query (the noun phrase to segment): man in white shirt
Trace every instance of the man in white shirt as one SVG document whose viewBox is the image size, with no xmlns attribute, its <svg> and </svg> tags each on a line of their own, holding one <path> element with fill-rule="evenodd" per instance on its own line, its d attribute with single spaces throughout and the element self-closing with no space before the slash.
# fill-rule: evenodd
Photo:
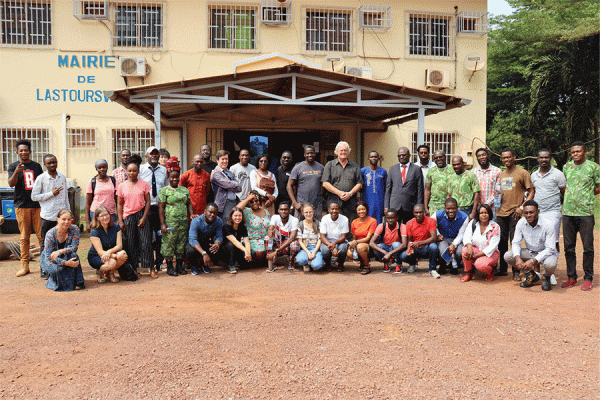
<svg viewBox="0 0 600 400">
<path fill-rule="evenodd" d="M 515 228 L 514 237 L 512 241 L 512 250 L 504 254 L 504 259 L 508 264 L 526 272 L 526 277 L 525 281 L 521 282 L 520 286 L 526 288 L 532 287 L 534 283 L 541 279 L 535 269 L 544 266 L 544 272 L 542 290 L 549 291 L 552 286 L 550 281 L 550 277 L 554 272 L 557 266 L 558 256 L 556 249 L 555 227 L 547 220 L 539 218 L 539 210 L 537 202 L 530 200 L 523 205 L 524 218 L 520 219 Z M 525 248 L 521 248 L 521 242 L 525 240 Z"/>
<path fill-rule="evenodd" d="M 428 170 L 436 166 L 434 162 L 430 160 L 430 150 L 429 146 L 425 144 L 422 144 L 417 147 L 417 153 L 419 160 L 418 164 L 421 168 L 423 175 L 423 181 L 425 182 L 426 177 Z"/>
<path fill-rule="evenodd" d="M 41 234 L 42 240 L 39 251 L 44 252 L 44 247 L 45 237 L 48 231 L 57 225 L 57 216 L 59 211 L 63 209 L 70 209 L 68 198 L 66 178 L 64 174 L 57 172 L 57 160 L 55 156 L 51 154 L 44 155 L 43 161 L 47 171 L 38 176 L 35 181 L 31 194 L 31 200 L 39 202 L 41 209 L 40 215 L 41 219 Z M 41 270 L 41 278 L 48 279 L 47 273 Z"/>
<path fill-rule="evenodd" d="M 348 248 L 348 244 L 346 241 L 346 237 L 349 231 L 348 217 L 340 214 L 341 207 L 337 202 L 331 201 L 328 206 L 328 213 L 321 219 L 320 226 L 320 235 L 322 242 L 320 250 L 326 265 L 330 267 L 332 257 L 337 257 L 338 267 L 339 272 L 344 272 L 344 264 Z"/>
<path fill-rule="evenodd" d="M 250 179 L 250 174 L 253 170 L 257 170 L 255 166 L 249 163 L 250 159 L 250 152 L 246 149 L 242 149 L 239 154 L 239 158 L 240 162 L 230 167 L 230 171 L 234 176 L 236 180 L 240 183 L 242 190 L 238 194 L 240 201 L 245 200 L 248 194 L 252 189 Z"/>
<path fill-rule="evenodd" d="M 300 246 L 296 240 L 299 220 L 295 217 L 290 215 L 291 205 L 289 202 L 282 202 L 279 206 L 278 213 L 280 214 L 272 216 L 268 235 L 271 242 L 272 239 L 272 248 L 267 248 L 267 255 L 268 267 L 267 272 L 272 272 L 277 269 L 276 262 L 277 257 L 283 255 L 288 255 L 288 269 L 293 270 L 295 257 L 300 250 Z"/>
<path fill-rule="evenodd" d="M 158 233 L 160 232 L 161 228 L 158 205 L 158 194 L 162 188 L 168 185 L 168 181 L 166 168 L 159 164 L 159 148 L 152 146 L 146 150 L 147 163 L 140 165 L 138 178 L 147 182 L 150 186 L 150 197 L 151 205 L 147 220 L 150 223 L 151 229 L 154 233 L 154 239 L 152 245 L 153 250 L 156 254 L 154 261 L 155 270 L 159 272 L 164 258 L 160 252 L 161 244 L 161 237 Z"/>
</svg>

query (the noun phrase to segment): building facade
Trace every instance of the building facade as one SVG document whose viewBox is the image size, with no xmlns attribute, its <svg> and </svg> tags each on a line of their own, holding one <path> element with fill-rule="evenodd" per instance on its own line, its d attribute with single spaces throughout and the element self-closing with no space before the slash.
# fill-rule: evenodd
<svg viewBox="0 0 600 400">
<path fill-rule="evenodd" d="M 177 81 L 184 87 L 189 80 L 299 64 L 394 85 L 435 92 L 471 101 L 467 106 L 429 115 L 424 119 L 424 139 L 434 150 L 444 149 L 448 155 L 461 154 L 472 163 L 472 152 L 485 142 L 487 0 L 459 1 L 429 0 L 399 2 L 391 0 L 329 2 L 319 0 L 167 1 L 0 0 L 0 54 L 2 77 L 0 84 L 0 185 L 7 185 L 7 167 L 16 159 L 15 142 L 22 137 L 32 140 L 35 159 L 40 162 L 46 152 L 57 155 L 60 170 L 82 188 L 95 173 L 94 160 L 105 157 L 114 167 L 121 148 L 141 153 L 152 144 L 165 148 L 188 164 L 204 143 L 210 144 L 215 152 L 223 147 L 235 154 L 242 148 L 251 147 L 255 153 L 266 150 L 277 159 L 283 150 L 291 150 L 297 162 L 302 159 L 303 144 L 316 144 L 320 161 L 325 162 L 339 140 L 347 140 L 352 148 L 351 158 L 363 165 L 371 149 L 381 152 L 385 169 L 397 162 L 396 153 L 399 146 L 417 149 L 418 118 L 380 123 L 378 130 L 348 112 L 337 113 L 335 119 L 317 107 L 307 107 L 302 114 L 295 113 L 294 106 L 275 108 L 266 105 L 254 112 L 234 105 L 221 112 L 212 110 L 210 115 L 197 103 L 195 112 L 182 112 L 174 119 L 164 119 L 158 132 L 154 121 L 138 109 L 130 110 L 108 97 L 115 90 Z M 160 144 L 155 142 L 160 131 Z"/>
</svg>

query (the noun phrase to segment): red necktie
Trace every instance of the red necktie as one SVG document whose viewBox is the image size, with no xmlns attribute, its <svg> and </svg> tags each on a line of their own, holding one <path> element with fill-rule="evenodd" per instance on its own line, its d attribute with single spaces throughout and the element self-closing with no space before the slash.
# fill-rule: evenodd
<svg viewBox="0 0 600 400">
<path fill-rule="evenodd" d="M 403 183 L 405 182 L 406 178 L 406 165 L 402 165 L 402 168 L 401 175 Z"/>
</svg>

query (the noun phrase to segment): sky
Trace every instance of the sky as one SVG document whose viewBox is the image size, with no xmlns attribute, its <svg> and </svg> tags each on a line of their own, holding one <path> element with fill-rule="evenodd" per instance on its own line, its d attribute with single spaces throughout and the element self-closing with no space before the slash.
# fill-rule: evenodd
<svg viewBox="0 0 600 400">
<path fill-rule="evenodd" d="M 488 12 L 496 16 L 501 15 L 507 15 L 511 14 L 513 10 L 512 9 L 508 3 L 504 0 L 488 0 Z"/>
</svg>

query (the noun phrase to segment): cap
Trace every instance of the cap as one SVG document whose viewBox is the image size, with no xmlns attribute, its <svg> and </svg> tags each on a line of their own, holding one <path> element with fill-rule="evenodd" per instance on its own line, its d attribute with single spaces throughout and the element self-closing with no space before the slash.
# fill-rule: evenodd
<svg viewBox="0 0 600 400">
<path fill-rule="evenodd" d="M 154 146 L 149 146 L 151 147 L 148 147 L 145 154 L 149 154 L 153 151 L 156 150 L 158 153 L 159 149 L 158 148 Z"/>
</svg>

